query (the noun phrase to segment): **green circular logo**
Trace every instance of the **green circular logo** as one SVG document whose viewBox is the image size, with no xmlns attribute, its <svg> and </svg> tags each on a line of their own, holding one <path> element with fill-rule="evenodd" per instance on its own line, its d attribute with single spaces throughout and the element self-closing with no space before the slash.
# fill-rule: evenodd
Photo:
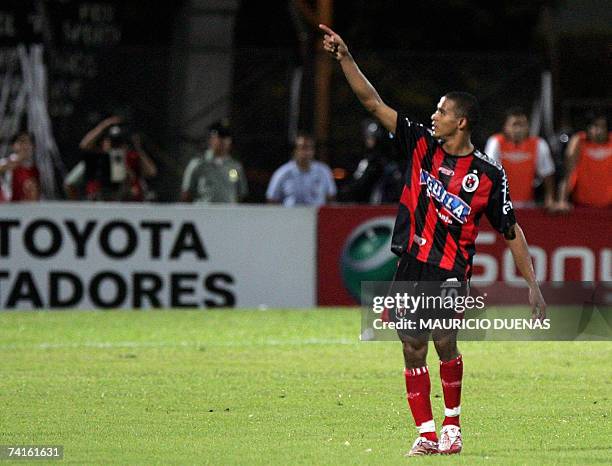
<svg viewBox="0 0 612 466">
<path fill-rule="evenodd" d="M 345 287 L 354 298 L 359 301 L 361 296 L 361 281 L 392 281 L 396 268 L 397 258 L 390 250 L 394 221 L 394 217 L 377 217 L 359 225 L 352 231 L 343 247 L 340 266 L 342 279 Z"/>
</svg>

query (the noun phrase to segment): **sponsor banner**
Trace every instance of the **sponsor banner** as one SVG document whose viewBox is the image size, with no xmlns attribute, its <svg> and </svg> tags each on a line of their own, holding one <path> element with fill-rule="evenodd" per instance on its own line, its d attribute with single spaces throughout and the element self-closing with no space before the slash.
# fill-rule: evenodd
<svg viewBox="0 0 612 466">
<path fill-rule="evenodd" d="M 98 204 L 74 203 L 43 203 L 26 205 L 2 205 L 0 220 L 0 309 L 128 308 L 297 307 L 312 307 L 315 303 L 315 262 L 316 209 L 303 208 L 289 209 L 273 206 L 214 206 Z"/>
<path fill-rule="evenodd" d="M 562 216 L 552 216 L 539 209 L 529 209 L 517 210 L 516 217 L 526 236 L 538 281 L 579 281 L 590 282 L 597 281 L 608 282 L 612 281 L 612 209 L 576 208 L 572 213 Z M 502 236 L 490 228 L 488 222 L 484 222 L 476 242 L 477 252 L 474 258 L 474 269 L 472 279 L 484 283 L 491 284 L 499 280 L 521 287 L 525 286 Z"/>
<path fill-rule="evenodd" d="M 354 206 L 336 207 L 320 208 L 318 219 L 318 278 L 317 301 L 320 306 L 358 305 L 361 281 L 391 281 L 398 260 L 390 251 L 391 234 L 397 209 L 393 207 Z M 577 208 L 566 216 L 552 216 L 539 209 L 521 209 L 516 212 L 517 220 L 524 231 L 528 241 L 538 281 L 595 281 L 612 282 L 612 249 L 610 230 L 612 223 L 612 210 Z M 502 236 L 491 228 L 487 220 L 483 218 L 477 242 L 477 252 L 474 258 L 473 280 L 485 286 L 500 281 L 519 289 L 526 286 L 521 278 Z M 518 304 L 525 298 L 521 292 L 512 295 Z"/>
<path fill-rule="evenodd" d="M 318 263 L 317 286 L 318 304 L 322 306 L 347 305 L 356 305 L 359 301 L 361 281 L 386 281 L 392 278 L 397 261 L 394 255 L 390 252 L 391 236 L 397 210 L 397 206 L 323 206 L 318 211 L 318 248 L 317 253 Z"/>
</svg>

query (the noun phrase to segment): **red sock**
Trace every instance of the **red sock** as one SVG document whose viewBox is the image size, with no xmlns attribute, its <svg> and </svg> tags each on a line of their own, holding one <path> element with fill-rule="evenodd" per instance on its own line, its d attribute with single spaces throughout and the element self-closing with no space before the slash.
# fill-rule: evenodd
<svg viewBox="0 0 612 466">
<path fill-rule="evenodd" d="M 461 408 L 460 405 L 463 368 L 462 356 L 460 354 L 458 357 L 449 361 L 440 361 L 440 374 L 443 390 L 445 409 L 445 418 L 443 422 L 443 426 L 448 425 L 453 425 L 460 426 L 460 422 L 459 417 Z"/>
<path fill-rule="evenodd" d="M 426 365 L 425 367 L 404 370 L 408 403 L 417 427 L 421 436 L 435 442 L 438 442 L 432 411 L 430 397 L 431 387 L 429 373 Z"/>
</svg>

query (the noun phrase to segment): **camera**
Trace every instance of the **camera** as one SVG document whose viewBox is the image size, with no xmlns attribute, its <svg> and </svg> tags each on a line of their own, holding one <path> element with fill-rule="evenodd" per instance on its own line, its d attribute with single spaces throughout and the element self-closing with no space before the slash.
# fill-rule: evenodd
<svg viewBox="0 0 612 466">
<path fill-rule="evenodd" d="M 113 149 L 120 148 L 128 142 L 127 135 L 125 131 L 122 127 L 118 125 L 114 125 L 109 128 L 108 133 L 108 138 L 109 136 L 111 146 Z"/>
</svg>

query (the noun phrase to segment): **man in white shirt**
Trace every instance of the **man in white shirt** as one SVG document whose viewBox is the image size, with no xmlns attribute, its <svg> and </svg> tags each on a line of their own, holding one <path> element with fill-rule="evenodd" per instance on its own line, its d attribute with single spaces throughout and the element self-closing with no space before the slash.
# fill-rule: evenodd
<svg viewBox="0 0 612 466">
<path fill-rule="evenodd" d="M 268 186 L 266 197 L 269 203 L 280 203 L 288 207 L 301 205 L 310 206 L 320 206 L 334 200 L 337 190 L 330 168 L 324 163 L 314 160 L 315 152 L 315 142 L 312 136 L 305 133 L 300 133 L 296 137 L 292 160 L 284 164 L 275 171 Z"/>
</svg>

